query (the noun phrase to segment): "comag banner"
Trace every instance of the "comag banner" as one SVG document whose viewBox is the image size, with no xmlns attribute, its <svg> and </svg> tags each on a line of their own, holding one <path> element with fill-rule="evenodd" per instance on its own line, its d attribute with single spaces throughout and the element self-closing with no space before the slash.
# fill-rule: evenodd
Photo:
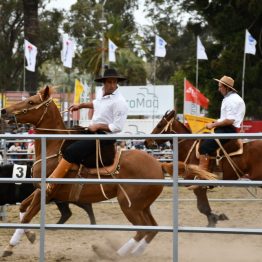
<svg viewBox="0 0 262 262">
<path fill-rule="evenodd" d="M 206 124 L 211 122 L 215 121 L 215 119 L 204 117 L 187 114 L 184 115 L 184 116 L 193 134 L 194 133 L 209 133 L 213 132 L 213 129 L 211 130 L 205 128 Z"/>
</svg>

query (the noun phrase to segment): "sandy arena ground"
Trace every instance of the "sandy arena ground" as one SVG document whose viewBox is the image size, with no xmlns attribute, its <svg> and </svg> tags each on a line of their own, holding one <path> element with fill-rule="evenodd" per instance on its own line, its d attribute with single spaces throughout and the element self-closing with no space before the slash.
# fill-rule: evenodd
<svg viewBox="0 0 262 262">
<path fill-rule="evenodd" d="M 172 251 L 173 247 L 171 233 L 159 233 L 148 247 L 145 253 L 140 257 L 132 257 L 120 258 L 115 256 L 115 251 L 132 236 L 135 232 L 107 231 L 69 230 L 46 230 L 46 252 L 45 261 L 51 262 L 78 261 L 76 262 L 117 261 L 132 262 L 136 261 L 151 262 L 166 262 L 173 261 Z M 207 261 L 218 262 L 257 262 L 262 261 L 262 236 L 256 236 L 236 235 L 179 233 L 179 262 L 203 262 Z M 231 227 L 262 228 L 262 208 L 261 201 L 228 201 L 226 202 L 211 202 L 213 210 L 223 212 L 229 216 L 230 220 L 219 222 L 218 227 Z M 117 203 L 98 203 L 93 206 L 98 224 L 120 224 L 124 225 L 129 224 L 119 208 Z M 37 232 L 37 239 L 33 245 L 29 243 L 25 236 L 20 243 L 14 250 L 14 256 L 4 258 L 0 257 L 0 261 L 5 261 L 12 262 L 16 261 L 23 262 L 31 262 L 39 260 L 39 233 Z M 179 204 L 179 226 L 206 226 L 207 222 L 205 217 L 197 212 L 196 201 L 181 201 Z M 158 201 L 152 207 L 152 212 L 160 226 L 168 226 L 172 225 L 172 202 L 168 201 Z M 209 198 L 252 198 L 245 188 L 223 188 L 209 194 Z M 79 223 L 79 224 L 90 223 L 84 212 L 80 209 L 71 205 L 73 211 L 73 215 L 67 223 Z M 9 241 L 13 230 L 11 229 L 0 229 L 0 255 Z M 60 215 L 54 205 L 47 205 L 47 223 L 55 223 Z M 18 223 L 18 206 L 9 206 L 7 222 L 14 223 Z M 184 188 L 179 188 L 180 199 L 190 199 L 194 198 L 193 193 Z M 172 198 L 172 188 L 166 188 L 159 198 L 163 200 Z M 262 198 L 262 190 L 258 189 L 256 193 L 258 198 Z M 33 222 L 38 223 L 37 217 Z"/>
</svg>

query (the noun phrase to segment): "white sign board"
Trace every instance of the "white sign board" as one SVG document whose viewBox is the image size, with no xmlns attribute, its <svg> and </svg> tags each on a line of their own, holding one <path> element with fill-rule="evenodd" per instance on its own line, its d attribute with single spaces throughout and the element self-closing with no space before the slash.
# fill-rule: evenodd
<svg viewBox="0 0 262 262">
<path fill-rule="evenodd" d="M 151 85 L 146 86 L 119 86 L 121 94 L 125 97 L 129 107 L 128 115 L 137 116 L 135 115 L 157 116 L 155 115 L 161 116 L 165 114 L 167 110 L 172 110 L 174 107 L 174 86 L 170 85 L 157 85 L 155 86 Z"/>
</svg>

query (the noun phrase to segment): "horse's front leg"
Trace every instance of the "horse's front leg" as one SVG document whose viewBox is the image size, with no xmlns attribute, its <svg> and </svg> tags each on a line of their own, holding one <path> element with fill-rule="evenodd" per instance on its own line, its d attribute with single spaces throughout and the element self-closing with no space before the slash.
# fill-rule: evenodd
<svg viewBox="0 0 262 262">
<path fill-rule="evenodd" d="M 228 220 L 228 218 L 224 213 L 220 214 L 216 214 L 212 212 L 207 196 L 207 188 L 205 187 L 198 187 L 194 189 L 194 194 L 196 195 L 197 199 L 197 207 L 199 211 L 207 217 L 208 221 L 208 227 L 216 227 L 217 222 L 219 221 Z"/>
<path fill-rule="evenodd" d="M 37 188 L 39 189 L 36 189 L 32 195 L 33 195 L 32 200 L 30 204 L 26 210 L 26 211 L 21 221 L 21 223 L 29 223 L 32 219 L 40 210 L 41 200 L 40 202 L 41 196 L 41 189 Z"/>
<path fill-rule="evenodd" d="M 32 230 L 26 229 L 16 229 L 10 240 L 9 244 L 4 250 L 2 257 L 11 256 L 13 253 L 13 249 L 20 241 L 24 233 L 25 233 L 28 239 L 31 243 L 34 243 L 35 239 L 35 234 Z M 24 218 L 27 208 L 32 202 L 35 196 L 35 194 L 39 194 L 35 190 L 31 195 L 24 200 L 22 202 L 19 209 L 20 209 L 20 222 L 22 222 Z"/>
</svg>

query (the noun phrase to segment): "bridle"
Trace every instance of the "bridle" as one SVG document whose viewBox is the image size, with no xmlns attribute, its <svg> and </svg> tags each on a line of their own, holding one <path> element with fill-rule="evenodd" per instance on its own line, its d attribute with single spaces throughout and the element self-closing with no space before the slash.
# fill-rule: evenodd
<svg viewBox="0 0 262 262">
<path fill-rule="evenodd" d="M 166 117 L 163 117 L 161 121 L 164 120 L 166 121 L 166 123 L 159 133 L 157 134 L 161 134 L 169 132 L 172 134 L 172 133 L 176 134 L 177 133 L 174 129 L 173 131 L 173 123 L 175 119 L 175 116 L 173 117 L 169 120 L 166 119 Z M 157 147 L 158 149 L 158 145 L 156 141 L 154 140 L 156 139 L 152 139 L 153 141 L 153 145 Z"/>
<path fill-rule="evenodd" d="M 38 93 L 39 96 L 41 101 L 42 101 L 40 104 L 33 106 L 29 108 L 21 109 L 23 110 L 13 112 L 12 114 L 14 118 L 16 125 L 18 128 L 17 115 L 25 114 L 29 111 L 33 110 L 37 110 L 43 106 L 45 106 L 45 108 L 40 118 L 36 124 L 35 126 L 37 127 L 40 124 L 44 117 L 47 112 L 48 108 L 48 107 L 53 100 L 52 96 L 51 98 L 50 96 L 47 100 L 43 101 L 43 99 L 40 93 Z"/>
<path fill-rule="evenodd" d="M 164 121 L 165 119 L 166 123 L 165 125 L 159 133 L 159 134 L 163 134 L 162 133 L 170 131 L 171 133 L 172 135 L 172 133 L 176 134 L 177 133 L 174 129 L 173 131 L 173 123 L 175 119 L 175 118 L 174 116 L 171 120 L 167 120 L 164 116 L 163 119 Z"/>
</svg>

